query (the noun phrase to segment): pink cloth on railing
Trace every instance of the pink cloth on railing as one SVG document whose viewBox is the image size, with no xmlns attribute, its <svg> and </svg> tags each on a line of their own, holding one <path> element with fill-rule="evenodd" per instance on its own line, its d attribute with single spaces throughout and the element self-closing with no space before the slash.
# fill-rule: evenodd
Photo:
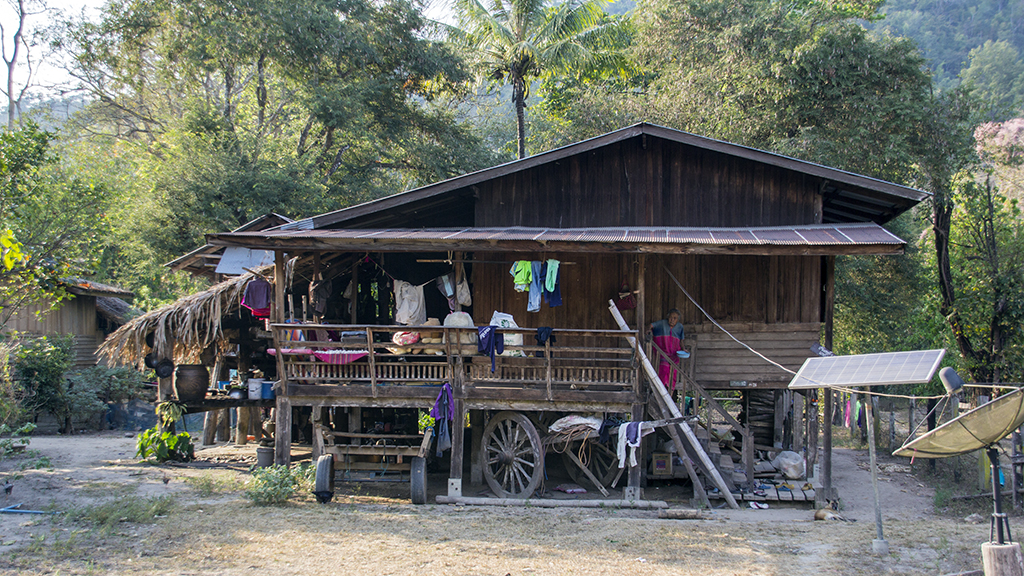
<svg viewBox="0 0 1024 576">
<path fill-rule="evenodd" d="M 329 364 L 346 364 L 367 356 L 368 352 L 353 351 L 355 352 L 335 350 L 330 351 L 314 351 L 313 355 L 320 360 Z"/>
<path fill-rule="evenodd" d="M 282 349 L 282 353 L 286 355 L 295 355 L 310 354 L 322 361 L 329 364 L 339 365 L 349 363 L 369 355 L 367 351 L 322 350 L 300 349 Z M 266 351 L 272 355 L 276 355 L 277 350 L 270 348 Z"/>
</svg>

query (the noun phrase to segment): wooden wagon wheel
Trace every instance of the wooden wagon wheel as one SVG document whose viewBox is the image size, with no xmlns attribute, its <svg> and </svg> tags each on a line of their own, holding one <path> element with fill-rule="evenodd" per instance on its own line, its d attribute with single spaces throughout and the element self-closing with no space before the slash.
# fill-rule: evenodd
<svg viewBox="0 0 1024 576">
<path fill-rule="evenodd" d="M 603 444 L 594 441 L 590 443 L 590 456 L 586 463 L 590 472 L 607 488 L 619 472 L 617 455 L 614 450 Z M 570 443 L 562 454 L 562 459 L 567 471 L 574 482 L 583 486 L 592 486 L 592 483 L 566 453 L 571 450 L 575 454 L 579 455 L 581 441 Z"/>
<path fill-rule="evenodd" d="M 531 421 L 525 416 L 517 412 L 503 411 L 494 415 L 484 428 L 481 452 L 484 477 L 492 491 L 499 497 L 524 499 L 530 497 L 540 485 L 544 472 L 544 452 L 539 434 Z"/>
</svg>

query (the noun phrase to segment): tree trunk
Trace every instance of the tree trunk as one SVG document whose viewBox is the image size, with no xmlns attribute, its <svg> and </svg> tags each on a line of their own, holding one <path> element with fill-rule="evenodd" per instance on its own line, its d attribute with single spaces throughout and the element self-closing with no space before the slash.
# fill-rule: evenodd
<svg viewBox="0 0 1024 576">
<path fill-rule="evenodd" d="M 949 247 L 954 207 L 951 190 L 939 190 L 934 192 L 933 205 L 933 229 L 941 299 L 940 312 L 950 326 L 961 355 L 966 359 L 972 379 L 976 382 L 989 381 L 991 376 L 988 370 L 988 365 L 979 355 L 966 334 L 963 321 L 956 306 L 956 295 L 951 268 Z"/>
<path fill-rule="evenodd" d="M 525 140 L 526 136 L 525 131 L 525 79 L 518 79 L 513 81 L 513 97 L 516 114 L 517 124 L 518 156 L 519 160 L 525 158 Z"/>
</svg>

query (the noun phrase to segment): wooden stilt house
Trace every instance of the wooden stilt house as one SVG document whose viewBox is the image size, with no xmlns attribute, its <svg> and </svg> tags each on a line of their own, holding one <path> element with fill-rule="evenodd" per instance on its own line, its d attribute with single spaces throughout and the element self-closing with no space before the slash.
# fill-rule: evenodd
<svg viewBox="0 0 1024 576">
<path fill-rule="evenodd" d="M 360 205 L 263 230 L 209 235 L 208 244 L 275 251 L 275 291 L 272 321 L 278 386 L 276 460 L 289 462 L 292 406 L 312 406 L 320 419 L 325 408 L 350 410 L 433 407 L 442 381 L 452 384 L 455 422 L 471 421 L 471 481 L 486 479 L 499 495 L 528 496 L 536 486 L 536 462 L 510 465 L 512 482 L 492 478 L 508 458 L 506 447 L 487 447 L 496 428 L 524 428 L 516 414 L 532 413 L 532 429 L 560 414 L 599 411 L 645 419 L 649 410 L 644 375 L 626 336 L 643 337 L 649 324 L 674 308 L 680 310 L 691 358 L 679 364 L 681 394 L 714 403 L 714 391 L 734 391 L 743 408 L 742 418 L 719 411 L 743 436 L 745 460 L 757 449 L 776 450 L 801 444 L 812 467 L 817 456 L 816 396 L 794 398 L 784 388 L 816 342 L 830 348 L 835 256 L 900 254 L 905 243 L 880 226 L 927 197 L 923 192 L 879 180 L 649 124 L 638 124 L 577 144 Z M 434 281 L 449 272 L 468 278 L 473 304 L 465 308 L 476 326 L 488 325 L 495 311 L 511 315 L 521 329 L 503 329 L 507 342 L 522 334 L 521 355 L 488 358 L 466 343 L 478 330 L 395 326 L 394 281 L 424 286 L 426 316 L 443 320 L 452 310 Z M 515 262 L 559 260 L 562 305 L 528 312 L 529 295 L 518 291 L 509 270 Z M 288 310 L 300 309 L 310 281 L 333 280 L 328 305 L 308 328 L 306 342 L 296 347 Z M 394 332 L 436 332 L 440 340 L 420 342 L 420 355 L 391 350 Z M 462 494 L 463 435 L 454 433 L 449 495 Z M 623 314 L 633 334 L 623 333 L 609 312 L 609 300 L 631 292 L 637 305 Z M 346 364 L 311 358 L 310 349 L 346 354 L 357 347 L 368 353 Z M 288 263 L 296 257 L 306 272 L 287 283 Z M 535 331 L 552 327 L 557 341 L 534 342 Z M 640 475 L 628 477 L 629 489 L 639 496 Z M 349 435 L 363 432 L 350 416 Z M 600 480 L 611 470 L 593 470 Z"/>
</svg>

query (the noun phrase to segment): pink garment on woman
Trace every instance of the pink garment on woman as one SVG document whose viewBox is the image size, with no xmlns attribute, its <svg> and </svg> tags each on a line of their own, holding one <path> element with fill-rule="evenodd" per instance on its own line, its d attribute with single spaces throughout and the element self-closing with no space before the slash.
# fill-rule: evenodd
<svg viewBox="0 0 1024 576">
<path fill-rule="evenodd" d="M 682 350 L 683 327 L 681 322 L 670 328 L 667 321 L 663 319 L 652 325 L 653 344 L 663 351 L 667 356 L 675 361 L 677 352 Z M 679 372 L 665 359 L 660 360 L 658 370 L 659 377 L 669 390 L 675 390 L 676 380 Z"/>
</svg>

